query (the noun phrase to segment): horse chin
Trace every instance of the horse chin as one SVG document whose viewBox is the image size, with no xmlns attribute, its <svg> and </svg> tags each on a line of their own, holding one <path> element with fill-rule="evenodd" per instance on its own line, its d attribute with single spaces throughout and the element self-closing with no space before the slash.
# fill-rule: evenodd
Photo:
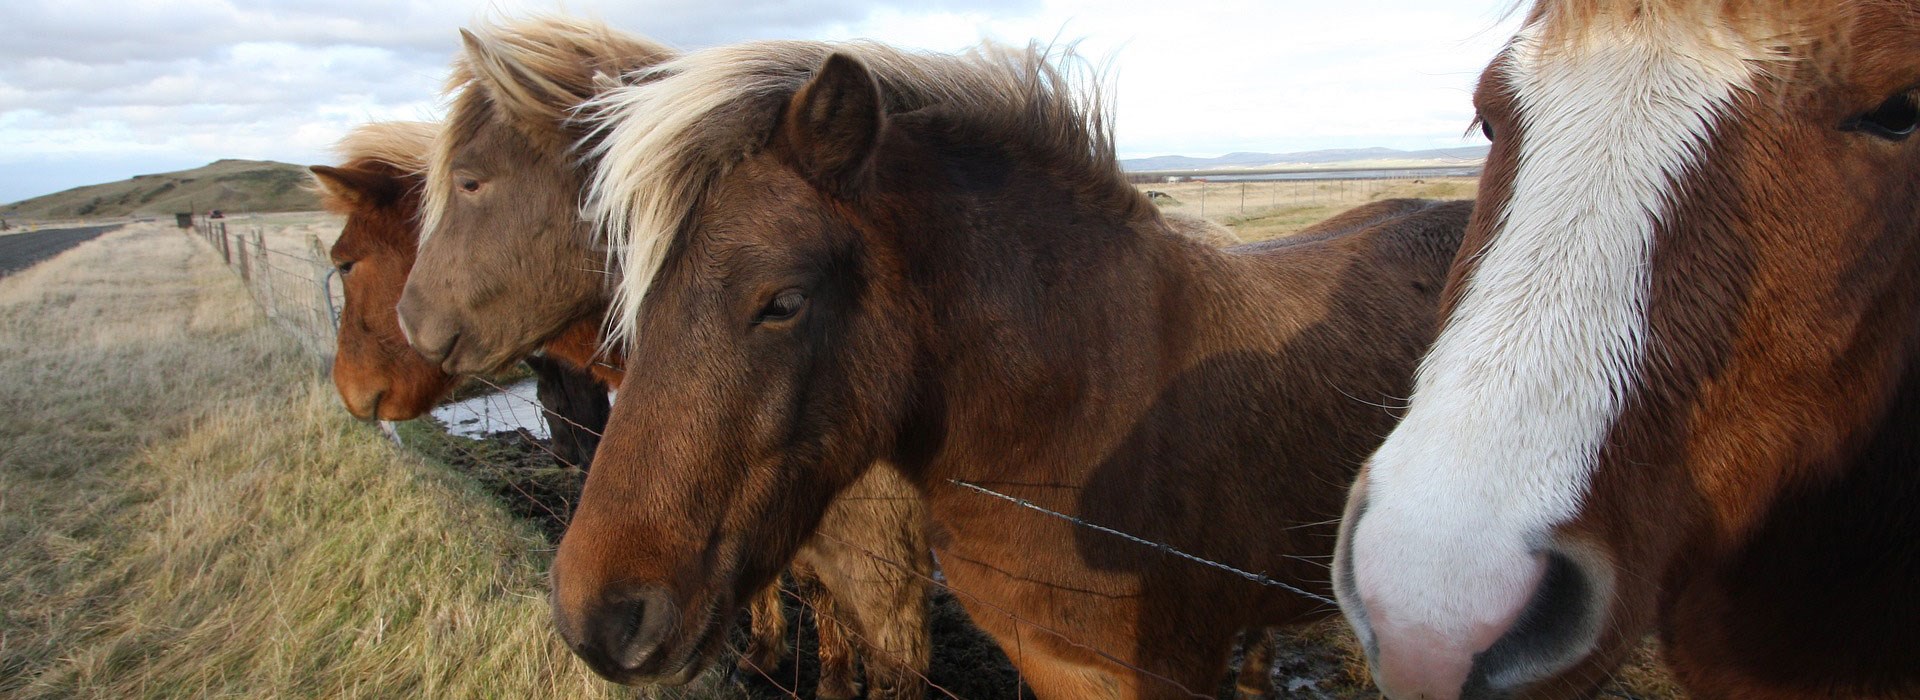
<svg viewBox="0 0 1920 700">
<path fill-rule="evenodd" d="M 524 356 L 531 354 L 532 348 L 523 348 L 496 346 L 491 349 L 474 339 L 462 336 L 440 366 L 444 373 L 455 376 L 468 375 L 495 376 L 505 373 Z"/>
</svg>

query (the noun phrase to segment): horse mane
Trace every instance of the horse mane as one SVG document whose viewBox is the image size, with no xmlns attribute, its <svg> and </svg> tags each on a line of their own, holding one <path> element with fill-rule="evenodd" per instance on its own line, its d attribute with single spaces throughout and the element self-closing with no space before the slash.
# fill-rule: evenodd
<svg viewBox="0 0 1920 700">
<path fill-rule="evenodd" d="M 422 206 L 422 238 L 435 229 L 452 192 L 451 163 L 455 149 L 472 139 L 485 126 L 499 117 L 540 146 L 563 152 L 572 149 L 574 139 L 564 130 L 575 106 L 600 90 L 598 81 L 665 60 L 677 52 L 646 38 L 617 31 L 596 20 L 557 16 L 537 16 L 491 25 L 480 25 L 462 34 L 468 48 L 454 61 L 442 94 L 454 95 L 444 134 L 430 154 L 427 170 L 428 184 Z"/>
<path fill-rule="evenodd" d="M 1580 46 L 1593 27 L 1624 23 L 1646 26 L 1670 25 L 1712 39 L 1735 38 L 1778 58 L 1795 59 L 1815 56 L 1844 44 L 1835 33 L 1850 25 L 1861 5 L 1882 0 L 1536 0 L 1527 14 L 1528 23 L 1548 45 Z"/>
<path fill-rule="evenodd" d="M 628 84 L 605 92 L 581 108 L 580 119 L 590 127 L 587 157 L 597 163 L 586 196 L 586 209 L 608 246 L 611 268 L 624 271 L 616 290 L 608 343 L 631 342 L 644 294 L 660 270 L 675 238 L 687 228 L 700 202 L 729 169 L 766 145 L 785 106 L 831 54 L 844 54 L 860 61 L 880 86 L 885 110 L 894 114 L 934 107 L 973 137 L 1011 146 L 1047 163 L 1076 189 L 1108 202 L 1110 209 L 1131 215 L 1154 208 L 1122 175 L 1116 159 L 1108 111 L 1098 77 L 1069 49 L 1059 52 L 1033 44 L 1019 49 L 988 43 L 958 55 L 908 51 L 873 42 L 763 41 L 706 49 L 626 76 Z"/>
<path fill-rule="evenodd" d="M 428 156 L 440 131 L 439 124 L 416 121 L 386 121 L 363 124 L 351 130 L 336 143 L 333 150 L 343 160 L 343 169 L 364 171 L 385 170 L 407 175 L 422 175 L 426 169 Z M 310 181 L 311 187 L 320 197 L 323 208 L 336 213 L 351 213 L 356 206 L 314 175 Z"/>
</svg>

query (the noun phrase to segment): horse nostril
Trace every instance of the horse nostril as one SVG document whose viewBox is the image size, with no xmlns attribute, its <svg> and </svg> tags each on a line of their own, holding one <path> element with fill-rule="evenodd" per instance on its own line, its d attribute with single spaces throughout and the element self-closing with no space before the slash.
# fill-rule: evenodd
<svg viewBox="0 0 1920 700">
<path fill-rule="evenodd" d="M 674 607 L 664 590 L 651 586 L 637 586 L 608 592 L 604 601 L 576 625 L 560 625 L 563 636 L 568 637 L 569 647 L 598 673 L 616 682 L 630 682 L 655 659 L 656 653 L 673 625 Z"/>
<path fill-rule="evenodd" d="M 436 365 L 443 363 L 460 335 L 461 328 L 449 315 L 432 313 L 428 305 L 409 289 L 409 293 L 404 293 L 396 307 L 396 318 L 404 339 L 424 358 Z"/>
<path fill-rule="evenodd" d="M 1593 652 L 1602 630 L 1606 603 L 1611 594 L 1609 571 L 1604 565 L 1582 565 L 1582 551 L 1557 549 L 1546 552 L 1546 567 L 1538 586 L 1517 620 L 1490 648 L 1475 657 L 1467 688 L 1467 697 L 1496 696 L 1498 691 L 1509 690 L 1559 674 L 1577 664 Z"/>
</svg>

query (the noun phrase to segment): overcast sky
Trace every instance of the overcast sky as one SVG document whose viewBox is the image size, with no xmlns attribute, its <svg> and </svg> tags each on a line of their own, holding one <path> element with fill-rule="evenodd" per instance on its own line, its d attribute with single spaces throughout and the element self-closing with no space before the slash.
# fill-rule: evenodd
<svg viewBox="0 0 1920 700">
<path fill-rule="evenodd" d="M 1472 115 L 1468 93 L 1477 73 L 1514 28 L 1500 17 L 1509 0 L 1348 0 L 1340 2 L 1173 0 L 939 0 L 916 2 L 840 0 L 572 0 L 565 8 L 685 49 L 758 38 L 869 38 L 926 49 L 959 50 L 982 40 L 1079 39 L 1082 53 L 1110 58 L 1115 74 L 1118 145 L 1123 157 L 1177 154 L 1207 157 L 1233 151 L 1275 152 L 1370 146 L 1433 148 L 1482 143 L 1461 135 Z M 559 3 L 512 0 L 6 0 L 0 8 L 0 203 L 144 173 L 195 167 L 220 158 L 270 159 L 303 164 L 329 162 L 331 143 L 354 124 L 376 119 L 436 117 L 444 107 L 437 90 L 458 44 L 456 28 L 488 17 L 558 11 Z"/>
</svg>

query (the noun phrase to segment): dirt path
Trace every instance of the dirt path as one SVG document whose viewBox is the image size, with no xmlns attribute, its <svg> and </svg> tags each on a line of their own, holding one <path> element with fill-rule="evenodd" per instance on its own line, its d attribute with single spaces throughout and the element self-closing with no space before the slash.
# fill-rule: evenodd
<svg viewBox="0 0 1920 700">
<path fill-rule="evenodd" d="M 22 270 L 109 231 L 119 229 L 121 224 L 49 230 L 0 236 L 0 277 Z"/>
</svg>

